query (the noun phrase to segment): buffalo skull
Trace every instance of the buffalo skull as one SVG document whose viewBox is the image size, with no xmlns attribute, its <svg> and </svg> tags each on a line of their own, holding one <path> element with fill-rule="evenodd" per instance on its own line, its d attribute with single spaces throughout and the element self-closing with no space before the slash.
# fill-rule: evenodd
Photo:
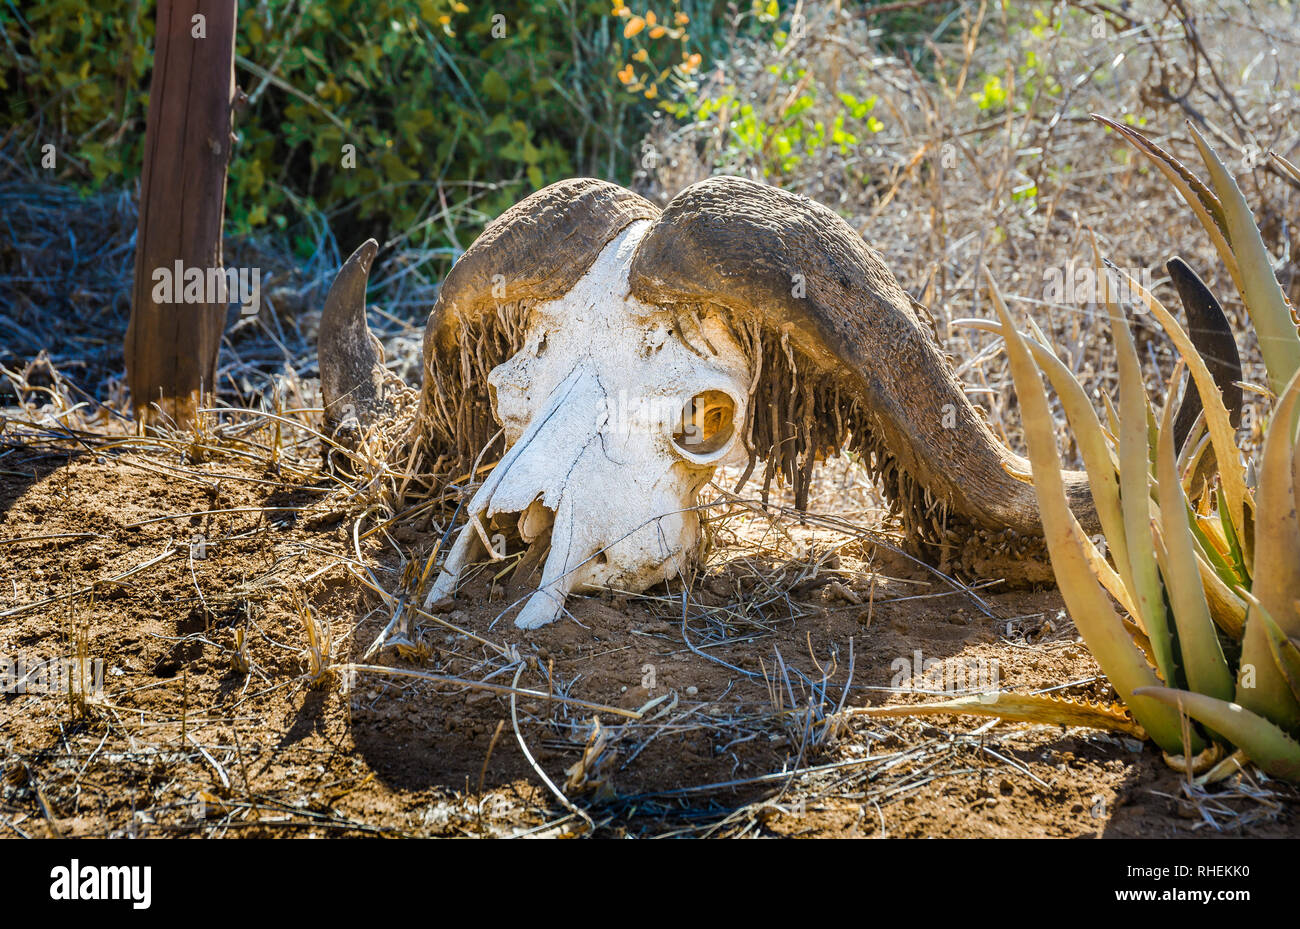
<svg viewBox="0 0 1300 929">
<path fill-rule="evenodd" d="M 684 190 L 662 211 L 629 190 L 593 178 L 558 182 L 526 198 L 491 223 L 448 273 L 426 327 L 419 409 L 403 459 L 470 469 L 501 432 L 505 451 L 463 509 L 463 523 L 428 594 L 429 601 L 452 595 L 469 564 L 502 555 L 492 537 L 504 527 L 525 549 L 519 564 L 534 569 L 535 589 L 514 621 L 530 629 L 557 619 L 570 591 L 606 587 L 637 592 L 682 572 L 700 550 L 697 498 L 720 464 L 764 462 L 765 490 L 775 478 L 793 486 L 796 505 L 804 509 L 814 462 L 848 448 L 856 451 L 878 479 L 911 541 L 924 551 L 951 547 L 976 530 L 1041 532 L 1027 462 L 1002 447 L 957 382 L 922 307 L 912 302 L 878 255 L 836 213 L 805 198 L 743 179 L 717 176 Z M 391 414 L 393 391 L 378 342 L 365 326 L 363 289 L 376 246 L 368 241 L 343 267 L 328 297 L 318 344 L 327 425 L 363 431 Z M 1065 477 L 1072 504 L 1086 528 L 1097 524 L 1084 474 L 1072 472 Z"/>
</svg>

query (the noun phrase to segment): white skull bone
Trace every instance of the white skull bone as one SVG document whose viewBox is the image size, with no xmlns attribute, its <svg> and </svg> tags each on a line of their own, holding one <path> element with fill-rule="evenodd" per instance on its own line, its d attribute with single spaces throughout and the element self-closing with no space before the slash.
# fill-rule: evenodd
<svg viewBox="0 0 1300 929">
<path fill-rule="evenodd" d="M 751 379 L 751 364 L 725 324 L 715 317 L 681 317 L 628 296 L 628 270 L 637 245 L 651 222 L 632 223 L 608 243 L 586 274 L 564 297 L 531 308 L 523 348 L 489 375 L 495 417 L 504 429 L 507 451 L 468 504 L 468 519 L 429 594 L 427 603 L 453 594 L 465 568 L 481 550 L 497 558 L 486 538 L 485 522 L 500 514 L 519 514 L 518 529 L 523 543 L 533 543 L 549 529 L 550 548 L 538 587 L 515 620 L 519 628 L 537 628 L 558 618 L 569 591 L 607 587 L 636 593 L 679 574 L 698 548 L 701 532 L 696 497 L 719 466 L 748 456 L 740 437 Z"/>
<path fill-rule="evenodd" d="M 1003 445 L 968 399 L 928 320 L 862 235 L 831 209 L 795 194 L 741 178 L 715 176 L 680 191 L 662 210 L 625 188 L 593 178 L 565 179 L 531 194 L 492 221 L 446 276 L 426 326 L 420 391 L 395 385 L 379 342 L 366 326 L 366 281 L 379 244 L 369 239 L 340 268 L 322 309 L 318 347 L 328 466 L 347 471 L 356 459 L 369 468 L 374 459 L 350 452 L 377 435 L 379 449 L 408 476 L 397 497 L 435 487 L 447 467 L 459 472 L 490 439 L 495 413 L 509 444 L 504 458 L 471 500 L 468 521 L 433 587 L 433 600 L 452 593 L 491 532 L 509 530 L 513 514 L 521 537 L 536 540 L 514 571 L 520 578 L 540 560 L 545 542 L 564 540 L 545 563 L 546 582 L 516 621 L 528 626 L 553 620 L 571 588 L 609 584 L 636 590 L 679 571 L 698 543 L 700 523 L 690 511 L 696 491 L 724 458 L 745 453 L 765 462 L 764 481 L 793 477 L 794 506 L 804 510 L 816 460 L 849 448 L 876 478 L 901 522 L 908 546 L 929 559 L 989 530 L 1037 536 L 1042 530 L 1034 488 L 1019 479 L 1030 465 Z M 664 430 L 638 430 L 710 382 L 704 393 L 747 443 L 722 428 L 723 441 L 674 449 Z M 1100 526 L 1085 473 L 1064 475 L 1070 506 L 1089 533 Z M 408 411 L 416 413 L 407 430 L 373 431 Z M 741 326 L 744 352 L 728 334 Z M 711 308 L 698 323 L 691 308 Z M 493 391 L 491 407 L 481 399 L 485 386 Z"/>
</svg>

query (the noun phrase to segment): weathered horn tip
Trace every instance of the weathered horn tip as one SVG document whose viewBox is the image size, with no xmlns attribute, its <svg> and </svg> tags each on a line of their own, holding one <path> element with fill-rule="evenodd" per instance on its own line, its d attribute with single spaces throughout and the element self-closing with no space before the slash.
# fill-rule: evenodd
<svg viewBox="0 0 1300 929">
<path fill-rule="evenodd" d="M 364 273 L 368 274 L 379 247 L 377 241 L 373 238 L 369 238 L 359 246 L 345 264 L 344 266 L 355 263 Z"/>
<path fill-rule="evenodd" d="M 377 241 L 369 238 L 357 248 L 339 270 L 327 294 L 321 317 L 317 349 L 322 392 L 327 422 L 337 423 L 354 414 L 362 425 L 367 425 L 383 414 L 383 349 L 366 325 L 365 300 L 368 276 L 378 251 Z"/>
<path fill-rule="evenodd" d="M 339 270 L 327 294 L 323 314 L 322 329 L 339 323 L 359 312 L 364 313 L 365 290 L 371 268 L 378 251 L 378 242 L 370 237 L 357 248 Z"/>
</svg>

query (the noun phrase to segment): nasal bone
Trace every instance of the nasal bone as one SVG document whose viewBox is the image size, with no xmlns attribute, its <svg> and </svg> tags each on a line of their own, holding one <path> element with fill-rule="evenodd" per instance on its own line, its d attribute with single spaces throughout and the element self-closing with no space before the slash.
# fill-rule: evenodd
<svg viewBox="0 0 1300 929">
<path fill-rule="evenodd" d="M 591 373 L 580 366 L 576 366 L 552 392 L 543 407 L 474 494 L 467 507 L 467 518 L 444 562 L 426 598 L 426 607 L 438 600 L 452 595 L 482 536 L 484 520 L 498 513 L 527 512 L 537 500 L 552 511 L 557 508 L 567 480 L 586 443 L 596 435 L 600 422 L 593 393 L 600 394 L 599 387 Z"/>
</svg>

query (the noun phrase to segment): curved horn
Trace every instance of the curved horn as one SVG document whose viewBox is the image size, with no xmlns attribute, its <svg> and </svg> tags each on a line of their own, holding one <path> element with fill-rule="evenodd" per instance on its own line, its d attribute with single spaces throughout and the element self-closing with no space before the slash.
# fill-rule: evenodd
<svg viewBox="0 0 1300 929">
<path fill-rule="evenodd" d="M 368 275 L 378 249 L 377 241 L 369 239 L 355 251 L 339 271 L 328 293 L 322 313 L 318 338 L 318 360 L 327 431 L 331 433 L 353 414 L 361 428 L 370 426 L 385 414 L 383 351 L 381 343 L 368 329 L 365 314 L 365 297 Z"/>
<path fill-rule="evenodd" d="M 963 392 L 926 321 L 921 319 L 879 254 L 829 208 L 776 188 L 735 177 L 714 177 L 680 192 L 641 241 L 631 267 L 631 294 L 649 303 L 722 307 L 763 330 L 763 383 L 756 384 L 751 448 L 778 470 L 794 478 L 797 505 L 805 506 L 812 464 L 818 455 L 833 454 L 848 440 L 879 478 L 903 520 L 910 537 L 937 543 L 945 540 L 949 512 L 980 527 L 1042 533 L 1033 488 L 1010 472 L 1029 473 L 1029 463 L 1002 446 Z M 1073 471 L 1066 478 L 1072 506 L 1086 528 L 1098 524 L 1084 473 Z"/>
<path fill-rule="evenodd" d="M 487 397 L 487 373 L 520 348 L 529 305 L 562 297 L 588 271 L 606 244 L 633 221 L 657 219 L 660 210 L 647 200 L 617 185 L 589 177 L 559 181 L 523 199 L 492 222 L 456 263 L 444 281 L 427 325 L 424 340 L 424 380 L 421 415 L 437 444 L 453 450 L 468 465 L 497 429 Z"/>
</svg>

